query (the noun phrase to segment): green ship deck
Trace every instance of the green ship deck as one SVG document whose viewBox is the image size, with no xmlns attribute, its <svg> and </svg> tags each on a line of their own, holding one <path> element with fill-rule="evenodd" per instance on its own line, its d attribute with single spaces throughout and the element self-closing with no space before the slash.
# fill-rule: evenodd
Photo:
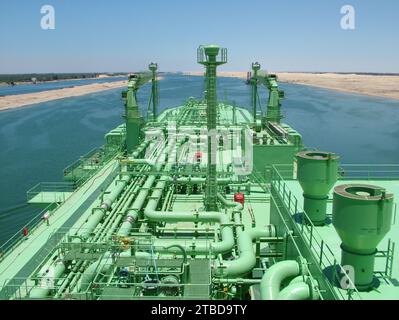
<svg viewBox="0 0 399 320">
<path fill-rule="evenodd" d="M 145 122 L 138 110 L 135 92 L 150 78 L 134 75 L 129 77 L 128 90 L 122 94 L 125 104 L 125 122 L 105 135 L 105 145 L 90 152 L 64 170 L 65 182 L 57 184 L 41 183 L 28 191 L 28 202 L 44 207 L 43 211 L 0 248 L 0 299 L 73 299 L 84 300 L 125 299 L 129 300 L 196 299 L 328 300 L 399 299 L 399 270 L 397 266 L 399 231 L 396 202 L 399 197 L 399 165 L 341 165 L 338 155 L 305 148 L 300 133 L 281 121 L 280 100 L 285 96 L 278 88 L 275 75 L 258 74 L 259 64 L 253 64 L 254 75 L 251 79 L 254 113 L 242 107 L 218 102 L 216 98 L 216 66 L 226 62 L 226 52 L 212 45 L 198 50 L 198 61 L 206 67 L 207 92 L 204 100 L 189 98 L 185 104 L 157 113 L 156 64 L 149 64 L 152 75 L 152 113 Z M 266 112 L 257 112 L 256 88 L 262 84 L 269 89 L 269 98 Z M 339 194 L 339 190 L 352 190 L 353 194 Z M 349 184 L 348 189 L 335 187 Z M 49 214 L 49 220 L 43 219 L 44 213 Z"/>
</svg>

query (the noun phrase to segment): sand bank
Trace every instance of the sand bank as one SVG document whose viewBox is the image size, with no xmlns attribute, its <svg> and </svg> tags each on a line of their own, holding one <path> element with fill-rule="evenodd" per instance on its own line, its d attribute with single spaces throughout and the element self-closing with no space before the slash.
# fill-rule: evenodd
<svg viewBox="0 0 399 320">
<path fill-rule="evenodd" d="M 97 83 L 91 84 L 53 90 L 44 91 L 40 92 L 23 94 L 5 96 L 0 98 L 0 111 L 18 107 L 50 101 L 64 98 L 80 96 L 91 93 L 127 86 L 127 80 L 122 80 L 120 81 L 111 82 L 103 83 Z"/>
<path fill-rule="evenodd" d="M 375 96 L 395 99 L 399 99 L 399 76 L 393 75 L 369 75 L 349 74 L 327 73 L 297 73 L 277 72 L 279 81 L 284 82 L 297 84 L 308 85 L 329 89 L 345 92 Z M 234 77 L 246 79 L 247 72 L 218 72 L 218 76 L 229 77 Z M 193 75 L 203 75 L 203 72 L 186 72 L 186 74 Z"/>
<path fill-rule="evenodd" d="M 369 95 L 395 99 L 399 99 L 399 76 L 393 75 L 370 75 L 348 74 L 325 73 L 321 74 L 307 73 L 277 73 L 279 80 L 283 82 L 303 84 L 304 85 L 309 85 L 346 92 L 352 93 Z"/>
</svg>

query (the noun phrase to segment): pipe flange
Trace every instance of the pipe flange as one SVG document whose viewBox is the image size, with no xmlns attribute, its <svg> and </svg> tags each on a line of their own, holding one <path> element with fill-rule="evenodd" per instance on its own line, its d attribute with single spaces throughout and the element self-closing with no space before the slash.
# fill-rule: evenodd
<svg viewBox="0 0 399 320">
<path fill-rule="evenodd" d="M 301 256 L 299 256 L 297 260 L 298 262 L 300 274 L 301 275 L 305 276 L 309 274 L 308 264 L 306 259 Z"/>
<path fill-rule="evenodd" d="M 308 285 L 310 294 L 310 299 L 313 300 L 319 300 L 320 298 L 320 294 L 319 285 L 317 280 L 312 278 L 309 276 L 307 278 L 305 283 Z"/>
<path fill-rule="evenodd" d="M 274 224 L 270 224 L 268 225 L 270 236 L 271 237 L 277 237 L 277 229 L 275 225 Z"/>
</svg>

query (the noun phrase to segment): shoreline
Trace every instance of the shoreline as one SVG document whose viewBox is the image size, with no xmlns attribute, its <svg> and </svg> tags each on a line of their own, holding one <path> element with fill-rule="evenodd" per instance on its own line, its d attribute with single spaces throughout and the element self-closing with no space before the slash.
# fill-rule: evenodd
<svg viewBox="0 0 399 320">
<path fill-rule="evenodd" d="M 121 81 L 97 83 L 76 86 L 38 92 L 3 96 L 0 96 L 0 112 L 3 111 L 17 108 L 61 99 L 72 97 L 82 96 L 88 94 L 109 90 L 119 88 L 127 87 L 128 80 L 121 80 Z M 162 80 L 163 76 L 157 76 L 158 81 Z"/>
<path fill-rule="evenodd" d="M 292 72 L 270 72 L 277 74 L 279 81 L 283 83 L 290 83 L 310 86 L 342 92 L 390 99 L 399 100 L 399 75 L 374 75 L 352 74 L 330 73 L 314 73 Z M 246 79 L 247 76 L 247 72 L 222 72 L 218 72 L 218 76 L 223 77 L 233 77 L 242 79 Z M 202 76 L 204 72 L 185 72 L 186 75 L 198 76 Z"/>
<path fill-rule="evenodd" d="M 115 76 L 109 76 L 101 77 L 103 76 L 98 77 L 78 78 L 73 78 L 54 80 L 42 81 L 38 81 L 35 83 L 31 81 L 20 81 L 14 82 L 16 86 L 21 85 L 25 85 L 42 84 L 58 82 L 70 81 L 87 80 L 105 79 L 109 79 L 122 77 L 125 75 L 117 75 Z M 0 86 L 11 86 L 11 85 L 5 82 L 0 82 Z M 127 79 L 127 74 L 126 77 Z"/>
<path fill-rule="evenodd" d="M 66 98 L 80 96 L 92 93 L 113 89 L 127 86 L 127 80 L 121 80 L 121 81 L 98 83 L 85 85 L 52 90 L 43 91 L 34 93 L 19 94 L 15 95 L 11 95 L 0 97 L 0 112 L 7 110 L 21 107 Z"/>
</svg>

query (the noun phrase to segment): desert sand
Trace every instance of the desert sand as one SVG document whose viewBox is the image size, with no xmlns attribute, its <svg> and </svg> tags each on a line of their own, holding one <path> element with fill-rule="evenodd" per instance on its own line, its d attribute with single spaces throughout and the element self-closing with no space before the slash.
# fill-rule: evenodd
<svg viewBox="0 0 399 320">
<path fill-rule="evenodd" d="M 87 85 L 77 86 L 69 88 L 65 88 L 34 93 L 21 94 L 15 95 L 11 95 L 0 97 L 0 111 L 23 106 L 45 102 L 65 98 L 85 95 L 86 94 L 102 91 L 127 86 L 127 82 L 125 79 L 120 81 L 103 83 L 96 83 Z"/>
<path fill-rule="evenodd" d="M 306 73 L 276 72 L 278 79 L 282 82 L 291 83 L 314 86 L 329 89 L 345 92 L 375 96 L 395 99 L 399 100 L 399 76 L 395 75 L 374 75 L 352 74 L 326 73 Z M 247 73 L 245 72 L 218 72 L 218 75 L 222 77 L 234 77 L 246 79 Z M 195 75 L 203 75 L 203 72 L 186 72 L 186 74 Z"/>
<path fill-rule="evenodd" d="M 277 73 L 279 80 L 283 82 L 294 83 L 306 85 L 310 85 L 319 87 L 329 89 L 352 93 L 369 95 L 395 99 L 399 99 L 399 76 L 393 75 L 370 75 L 348 74 L 324 73 L 320 74 L 310 73 Z"/>
</svg>

